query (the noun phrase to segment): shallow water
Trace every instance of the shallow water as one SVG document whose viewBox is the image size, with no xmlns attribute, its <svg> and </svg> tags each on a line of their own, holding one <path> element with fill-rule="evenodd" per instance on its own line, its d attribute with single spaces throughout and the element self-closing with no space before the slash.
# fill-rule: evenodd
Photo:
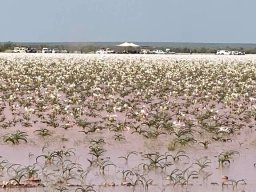
<svg viewBox="0 0 256 192">
<path fill-rule="evenodd" d="M 196 103 L 191 95 L 191 100 L 183 95 L 161 95 L 161 92 L 154 95 L 148 100 L 143 97 L 143 92 L 136 89 L 123 98 L 117 91 L 115 95 L 108 95 L 104 98 L 95 98 L 90 95 L 85 97 L 82 104 L 86 113 L 80 116 L 92 124 L 95 123 L 98 128 L 92 133 L 84 134 L 82 128 L 77 125 L 74 116 L 62 113 L 64 109 L 61 109 L 56 121 L 59 125 L 54 128 L 46 123 L 54 107 L 49 101 L 45 87 L 42 92 L 42 97 L 47 103 L 47 109 L 41 113 L 32 113 L 29 126 L 24 126 L 24 116 L 25 107 L 23 106 L 12 112 L 4 92 L 0 92 L 1 98 L 0 105 L 5 107 L 1 114 L 6 118 L 1 124 L 0 160 L 8 160 L 8 165 L 2 171 L 1 181 L 7 181 L 15 176 L 13 169 L 10 174 L 6 169 L 13 164 L 22 164 L 14 166 L 17 170 L 21 166 L 35 165 L 38 170 L 38 176 L 46 186 L 33 188 L 20 189 L 20 188 L 9 189 L 5 191 L 26 191 L 30 192 L 53 191 L 62 191 L 58 187 L 66 187 L 68 191 L 75 191 L 78 186 L 70 187 L 66 184 L 57 183 L 66 176 L 61 174 L 61 166 L 67 166 L 71 162 L 80 167 L 71 171 L 75 178 L 67 181 L 74 185 L 84 183 L 93 185 L 96 191 L 109 192 L 127 192 L 132 191 L 145 192 L 167 191 L 182 192 L 205 191 L 212 192 L 221 191 L 254 192 L 256 188 L 256 169 L 254 165 L 256 161 L 256 145 L 255 118 L 251 117 L 250 122 L 244 118 L 244 113 L 238 115 L 232 110 L 236 110 L 235 103 L 245 107 L 247 112 L 256 110 L 251 106 L 255 106 L 255 100 L 249 101 L 242 97 L 238 97 L 230 106 L 210 99 L 208 101 L 199 95 L 195 97 L 203 100 Z M 157 62 L 172 66 L 176 61 L 181 62 L 185 61 L 184 65 L 190 62 L 219 64 L 227 62 L 232 69 L 232 61 L 244 65 L 256 61 L 256 56 L 217 56 L 195 55 L 191 56 L 175 55 L 164 56 L 126 55 L 53 55 L 33 54 L 29 55 L 17 54 L 1 54 L 0 58 L 9 62 L 19 62 L 25 65 L 29 62 L 35 62 L 39 59 L 44 63 L 60 62 L 61 70 L 67 63 L 75 67 L 80 63 L 93 62 L 106 62 L 114 71 L 113 62 L 127 62 L 132 66 L 141 59 L 141 63 L 147 63 L 143 70 L 149 68 L 150 70 L 151 63 Z M 142 124 L 149 119 L 154 119 L 160 108 L 157 103 L 171 108 L 165 111 L 168 115 L 170 121 L 177 123 L 180 119 L 190 120 L 194 123 L 192 132 L 196 142 L 176 146 L 173 150 L 169 150 L 170 143 L 176 139 L 174 132 L 166 131 L 155 138 L 142 132 L 155 128 Z M 214 109 L 223 124 L 227 121 L 228 126 L 236 128 L 233 134 L 214 134 L 206 132 L 198 121 L 198 115 L 207 109 L 214 104 Z M 98 163 L 106 162 L 112 164 L 106 167 L 104 172 L 100 169 L 100 165 L 90 167 L 89 160 L 96 159 L 90 153 L 91 139 L 104 139 L 105 143 L 101 146 L 105 150 Z M 169 156 L 154 167 L 146 167 L 151 163 L 145 154 L 152 153 L 159 155 L 171 154 L 175 155 L 180 149 L 190 158 L 182 157 L 176 162 Z M 72 149 L 75 155 L 58 159 L 51 165 L 45 165 L 44 158 L 38 156 L 47 154 L 54 151 Z M 28 135 L 27 143 L 22 141 L 16 145 L 2 141 L 7 134 L 16 130 L 25 131 Z M 169 174 L 177 168 L 179 174 L 174 178 L 178 179 L 181 173 L 185 177 L 194 170 L 199 174 L 192 176 L 183 186 L 177 179 L 177 184 L 167 179 Z M 230 163 L 220 167 L 218 160 L 218 156 L 221 152 L 232 150 L 240 152 L 230 158 Z M 131 174 L 127 175 L 126 182 L 134 183 L 138 176 L 141 180 L 149 182 L 147 191 L 140 180 L 135 186 L 120 186 L 124 179 L 122 173 L 126 170 L 132 170 Z M 74 107 L 66 100 L 72 97 L 60 90 L 58 105 L 63 108 L 67 105 Z M 114 110 L 107 112 L 107 105 L 120 106 L 123 101 L 134 106 L 123 111 Z M 18 99 L 13 101 L 13 105 L 23 101 L 30 97 L 39 97 L 32 92 L 21 95 L 17 94 Z M 206 158 L 211 162 L 203 170 L 199 171 L 199 166 L 195 164 L 197 159 Z M 41 137 L 33 131 L 41 128 L 48 128 L 51 132 L 51 136 Z M 79 174 L 80 169 L 89 172 L 84 179 L 80 180 Z M 204 149 L 199 141 L 210 141 L 208 149 Z M 109 125 L 110 121 L 106 119 L 110 115 L 116 115 L 113 125 Z M 228 140 L 216 141 L 212 138 L 217 135 L 221 135 Z M 6 128 L 2 126 L 12 120 L 17 120 L 17 123 Z M 132 113 L 144 111 L 140 117 L 131 117 L 126 114 L 135 115 Z M 238 181 L 242 179 L 246 181 L 244 186 L 241 181 L 237 186 L 231 183 L 232 180 Z M 124 124 L 126 119 L 127 125 L 115 132 L 114 128 L 118 129 L 118 124 Z M 120 156 L 126 156 L 129 152 L 133 152 L 127 162 Z M 133 132 L 138 125 L 142 130 L 141 134 Z M 116 134 L 120 134 L 124 139 L 120 141 L 114 138 Z M 149 72 L 141 72 L 142 77 L 151 76 Z M 223 183 L 222 176 L 227 176 L 230 180 Z M 31 101 L 31 108 L 35 108 L 36 99 Z M 160 167 L 165 163 L 172 163 L 162 169 Z M 161 85 L 156 82 L 152 88 L 157 88 Z M 99 90 L 96 94 L 101 94 L 105 96 L 103 91 Z M 88 110 L 93 106 L 96 102 L 96 109 Z M 65 124 L 70 124 L 69 128 L 64 128 Z M 233 119 L 236 124 L 230 125 Z M 52 65 L 53 71 L 58 69 Z M 116 186 L 108 186 L 113 182 Z M 8 78 L 0 80 L 6 82 Z M 251 88 L 255 86 L 252 81 Z M 127 68 L 121 68 L 127 72 Z M 47 91 L 52 92 L 50 87 Z M 139 80 L 135 85 L 140 84 Z M 90 115 L 95 112 L 95 116 Z M 209 117 L 209 122 L 213 120 Z"/>
</svg>

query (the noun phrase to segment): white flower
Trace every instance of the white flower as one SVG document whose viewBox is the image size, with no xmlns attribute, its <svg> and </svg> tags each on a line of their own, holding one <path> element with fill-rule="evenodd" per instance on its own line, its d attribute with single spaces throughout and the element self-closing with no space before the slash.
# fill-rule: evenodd
<svg viewBox="0 0 256 192">
<path fill-rule="evenodd" d="M 231 133 L 231 128 L 227 127 L 219 127 L 218 133 L 219 132 Z"/>
<path fill-rule="evenodd" d="M 182 122 L 180 121 L 179 121 L 175 121 L 174 120 L 173 125 L 177 127 L 182 127 L 186 125 Z"/>
</svg>

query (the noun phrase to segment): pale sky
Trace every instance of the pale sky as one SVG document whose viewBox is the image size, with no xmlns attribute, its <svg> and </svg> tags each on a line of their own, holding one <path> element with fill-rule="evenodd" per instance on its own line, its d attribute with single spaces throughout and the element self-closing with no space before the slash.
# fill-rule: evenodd
<svg viewBox="0 0 256 192">
<path fill-rule="evenodd" d="M 234 43 L 256 43 L 256 0 L 0 0 L 0 42 L 6 41 L 25 42 L 94 42 L 101 41 L 106 42 L 113 41 L 154 42 L 191 42 Z"/>
</svg>

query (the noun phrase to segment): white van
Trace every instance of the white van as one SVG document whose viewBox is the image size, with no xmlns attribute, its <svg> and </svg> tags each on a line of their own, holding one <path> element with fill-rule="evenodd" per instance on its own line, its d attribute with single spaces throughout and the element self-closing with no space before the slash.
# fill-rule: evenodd
<svg viewBox="0 0 256 192">
<path fill-rule="evenodd" d="M 43 48 L 42 51 L 42 53 L 51 53 L 52 52 L 51 49 L 47 48 Z"/>
<path fill-rule="evenodd" d="M 27 52 L 27 48 L 23 47 L 14 47 L 13 53 L 26 53 Z"/>
<path fill-rule="evenodd" d="M 115 53 L 114 50 L 110 49 L 111 48 L 107 48 L 105 49 L 101 49 L 96 51 L 96 54 L 111 54 Z"/>
<path fill-rule="evenodd" d="M 216 54 L 217 55 L 230 55 L 233 53 L 231 51 L 225 50 L 218 50 Z"/>
<path fill-rule="evenodd" d="M 156 50 L 158 49 L 152 51 L 153 54 L 165 54 L 167 53 L 162 50 Z"/>
</svg>

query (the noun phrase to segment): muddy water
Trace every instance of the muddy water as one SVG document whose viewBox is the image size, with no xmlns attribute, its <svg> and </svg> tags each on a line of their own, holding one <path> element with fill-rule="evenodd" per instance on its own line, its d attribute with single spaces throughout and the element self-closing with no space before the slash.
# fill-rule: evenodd
<svg viewBox="0 0 256 192">
<path fill-rule="evenodd" d="M 220 191 L 244 191 L 253 192 L 256 187 L 255 173 L 256 169 L 254 165 L 256 158 L 255 148 L 249 142 L 242 145 L 237 141 L 228 143 L 214 143 L 209 145 L 209 149 L 204 149 L 200 146 L 194 146 L 182 148 L 190 158 L 183 158 L 178 162 L 163 170 L 159 169 L 143 170 L 138 171 L 143 174 L 154 181 L 149 186 L 148 191 L 196 191 L 207 191 L 211 192 Z M 168 152 L 167 147 L 168 136 L 163 136 L 156 140 L 145 139 L 128 131 L 123 133 L 127 141 L 113 141 L 113 133 L 106 131 L 86 136 L 81 134 L 74 134 L 75 130 L 70 130 L 64 131 L 56 129 L 54 134 L 66 137 L 73 135 L 68 141 L 56 141 L 61 138 L 57 136 L 50 138 L 43 141 L 35 137 L 36 145 L 28 144 L 21 144 L 16 146 L 8 145 L 1 145 L 1 154 L 2 158 L 7 159 L 13 163 L 19 163 L 25 165 L 32 165 L 35 161 L 35 157 L 42 154 L 41 147 L 50 143 L 49 149 L 57 149 L 63 146 L 75 148 L 76 156 L 72 159 L 87 168 L 89 164 L 87 160 L 92 157 L 88 154 L 89 138 L 104 138 L 106 143 L 103 147 L 107 150 L 103 157 L 107 158 L 117 166 L 115 167 L 108 167 L 103 175 L 96 168 L 89 173 L 86 179 L 87 183 L 93 184 L 98 191 L 145 191 L 141 185 L 134 187 L 121 186 L 122 176 L 121 171 L 128 169 L 136 170 L 141 162 L 148 162 L 142 154 L 158 152 L 161 154 Z M 203 170 L 197 177 L 190 180 L 188 185 L 182 186 L 179 185 L 173 186 L 167 178 L 168 173 L 177 168 L 183 169 L 192 166 L 191 170 L 198 170 L 199 167 L 193 164 L 195 160 L 206 157 L 211 161 L 210 166 Z M 240 154 L 233 157 L 230 164 L 221 168 L 218 163 L 217 155 L 223 150 L 238 150 Z M 222 185 L 222 176 L 228 176 L 230 180 L 236 180 L 245 179 L 246 185 L 239 184 L 235 187 L 230 184 L 226 185 Z M 29 191 L 33 192 L 38 191 L 48 191 L 48 188 L 38 188 L 34 189 L 19 189 L 18 191 Z M 128 162 L 118 157 L 123 156 L 132 151 L 138 152 L 130 156 Z M 117 186 L 104 186 L 104 183 L 114 182 Z M 17 191 L 16 189 L 8 189 L 8 191 Z M 175 150 L 168 153 L 175 153 Z M 76 190 L 71 188 L 68 191 Z M 205 178 L 208 174 L 209 176 Z"/>
<path fill-rule="evenodd" d="M 4 101 L 1 101 L 5 108 L 1 115 L 6 117 L 5 123 L 16 118 L 18 121 L 17 125 L 1 129 L 0 156 L 2 156 L 0 160 L 7 160 L 11 164 L 21 164 L 22 166 L 35 165 L 39 171 L 38 175 L 45 187 L 28 188 L 24 189 L 19 188 L 9 189 L 5 191 L 27 191 L 31 192 L 52 191 L 62 191 L 55 185 L 61 172 L 57 170 L 57 166 L 44 166 L 43 157 L 36 162 L 38 156 L 57 150 L 71 148 L 75 155 L 66 159 L 73 163 L 80 164 L 81 168 L 88 171 L 87 176 L 82 179 L 84 183 L 92 185 L 96 191 L 109 192 L 124 192 L 135 191 L 142 192 L 146 191 L 153 192 L 171 191 L 178 192 L 202 192 L 230 191 L 245 192 L 254 192 L 256 188 L 256 168 L 254 165 L 256 162 L 256 146 L 255 119 L 252 118 L 250 123 L 242 122 L 239 117 L 230 115 L 235 121 L 236 125 L 243 123 L 244 125 L 240 130 L 227 137 L 233 140 L 223 141 L 217 141 L 213 140 L 211 135 L 195 133 L 197 141 L 183 146 L 178 146 L 172 151 L 168 150 L 170 142 L 174 140 L 173 134 L 161 134 L 156 139 L 152 138 L 147 138 L 141 134 L 134 133 L 134 128 L 130 127 L 139 125 L 135 119 L 127 119 L 129 125 L 122 130 L 115 132 L 106 126 L 106 120 L 104 118 L 111 114 L 106 112 L 105 109 L 101 111 L 96 111 L 96 117 L 86 116 L 82 116 L 87 120 L 105 128 L 97 130 L 93 133 L 84 134 L 81 130 L 74 122 L 74 118 L 69 116 L 65 121 L 58 117 L 59 126 L 53 128 L 42 122 L 45 119 L 40 119 L 38 114 L 32 114 L 31 125 L 26 127 L 19 121 L 24 113 L 24 108 L 21 108 L 16 115 L 12 112 L 8 103 Z M 255 56 L 235 57 L 197 56 L 160 56 L 159 58 L 164 62 L 171 61 L 194 60 L 202 62 L 250 62 L 256 60 Z M 90 166 L 89 160 L 94 158 L 89 154 L 91 145 L 90 140 L 103 138 L 106 144 L 101 144 L 105 151 L 101 158 L 112 164 L 107 166 L 104 173 L 98 167 Z M 146 155 L 152 153 L 160 155 L 175 155 L 179 150 L 183 150 L 187 157 L 182 157 L 176 161 L 172 160 L 170 156 L 160 163 L 168 162 L 170 164 L 162 169 L 157 165 L 156 168 L 144 166 L 150 163 Z M 17 145 L 3 142 L 2 136 L 16 130 L 21 130 L 28 133 L 28 143 L 22 141 Z M 178 120 L 176 113 L 187 109 L 184 104 L 188 103 L 183 95 L 177 98 L 170 97 L 169 102 L 170 106 L 175 105 L 169 112 L 169 116 L 174 116 L 172 120 Z M 65 58 L 65 62 L 79 62 L 90 59 L 95 59 L 96 55 L 75 57 L 59 55 L 55 57 L 48 55 L 38 55 L 42 60 L 50 58 L 53 61 Z M 176 169 L 180 175 L 187 169 L 184 176 L 190 172 L 197 171 L 196 175 L 190 177 L 187 183 L 183 185 L 170 179 L 169 175 Z M 149 182 L 148 189 L 140 183 L 135 186 L 123 186 L 121 185 L 124 180 L 122 172 L 129 169 L 133 173 L 128 175 L 126 182 L 135 183 L 137 173 L 139 175 Z M 240 152 L 230 158 L 230 163 L 220 166 L 218 160 L 218 155 L 228 150 L 232 150 Z M 225 120 L 225 114 L 231 113 L 232 109 L 223 104 L 211 101 L 206 104 L 214 104 L 220 116 Z M 124 56 L 121 61 L 127 59 L 131 62 L 135 60 L 142 59 L 146 62 L 157 61 L 159 57 L 151 56 L 147 57 L 143 56 Z M 136 111 L 143 109 L 150 110 L 150 104 L 154 103 L 161 101 L 161 98 L 155 98 L 148 104 L 143 102 L 142 96 L 136 105 Z M 194 110 L 199 107 L 198 114 L 203 108 L 200 103 L 188 107 L 187 119 L 196 120 Z M 51 136 L 42 137 L 37 135 L 34 131 L 40 128 L 48 128 L 51 132 Z M 206 158 L 210 163 L 204 169 L 200 170 L 198 165 L 195 164 L 196 160 Z M 126 116 L 125 112 L 115 112 L 117 122 L 123 122 Z M 5 172 L 0 179 L 0 181 L 8 181 L 13 175 Z M 207 150 L 198 143 L 209 139 L 210 143 Z M 80 184 L 79 178 L 76 174 L 76 179 L 71 179 L 68 183 L 73 185 Z M 123 140 L 115 140 L 115 134 L 119 133 L 123 136 Z M 77 186 L 71 187 L 64 185 L 68 189 L 65 191 L 75 191 Z M 126 156 L 129 152 L 133 152 L 127 161 L 121 156 Z M 44 112 L 43 116 L 48 116 L 52 106 L 47 106 L 49 111 Z M 256 103 L 245 103 L 240 102 L 248 108 Z M 72 124 L 67 130 L 62 127 L 66 123 Z M 85 101 L 86 104 L 92 102 L 92 98 L 88 97 Z M 109 56 L 101 56 L 103 61 L 113 57 Z M 62 104 L 67 97 L 61 95 L 60 99 Z M 122 101 L 127 101 L 134 96 L 129 95 Z M 100 100 L 97 107 L 101 107 L 105 101 Z M 33 57 L 33 55 L 23 57 L 25 63 L 27 58 Z M 223 176 L 228 176 L 228 182 L 222 179 Z M 16 60 L 20 59 L 21 55 L 14 55 Z M 194 130 L 198 130 L 202 127 L 195 127 L 199 124 L 195 124 Z M 243 180 L 247 183 L 240 182 L 236 184 L 233 182 Z M 45 173 L 49 173 L 49 179 L 46 178 Z M 9 54 L 1 56 L 8 58 Z M 147 126 L 141 125 L 146 130 Z M 116 99 L 120 96 L 112 96 Z M 175 179 L 179 178 L 177 174 Z"/>
</svg>

